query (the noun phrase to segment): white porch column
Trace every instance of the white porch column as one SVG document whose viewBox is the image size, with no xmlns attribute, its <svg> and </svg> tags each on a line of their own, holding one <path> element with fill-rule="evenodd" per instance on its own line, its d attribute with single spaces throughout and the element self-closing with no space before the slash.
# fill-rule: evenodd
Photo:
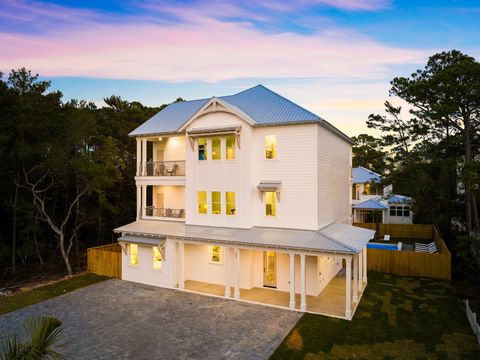
<svg viewBox="0 0 480 360">
<path fill-rule="evenodd" d="M 363 251 L 363 281 L 366 285 L 367 281 L 367 269 L 368 271 L 367 264 L 367 259 L 368 251 L 366 246 Z"/>
<path fill-rule="evenodd" d="M 182 242 L 178 242 L 178 249 L 179 253 L 178 260 L 178 287 L 179 289 L 183 289 L 185 288 L 184 277 L 184 243 Z"/>
<path fill-rule="evenodd" d="M 136 188 L 137 191 L 136 196 L 136 219 L 139 220 L 141 219 L 141 213 L 142 191 L 142 187 L 137 185 Z"/>
<path fill-rule="evenodd" d="M 147 186 L 142 186 L 141 189 L 142 195 L 141 193 L 142 198 L 141 207 L 141 215 L 142 217 L 146 215 L 146 206 L 147 200 L 146 202 L 147 196 Z"/>
<path fill-rule="evenodd" d="M 225 269 L 225 297 L 230 298 L 231 296 L 230 277 L 230 247 L 226 245 L 225 249 L 225 253 L 224 257 L 225 257 L 224 263 Z"/>
<path fill-rule="evenodd" d="M 146 164 L 147 158 L 147 141 L 146 139 L 142 139 L 142 175 L 145 176 L 147 175 L 147 168 Z"/>
<path fill-rule="evenodd" d="M 360 258 L 356 255 L 353 255 L 353 265 L 352 263 L 353 269 L 353 301 L 354 303 L 358 302 L 358 290 L 359 286 L 358 285 L 358 272 L 359 266 L 356 264 L 359 263 Z"/>
<path fill-rule="evenodd" d="M 305 311 L 307 306 L 306 301 L 306 263 L 305 254 L 301 254 L 300 256 L 301 264 L 300 262 L 301 267 L 300 272 L 300 278 L 301 285 L 300 283 L 301 291 L 301 299 L 300 310 Z"/>
<path fill-rule="evenodd" d="M 141 150 L 142 146 L 141 141 L 138 137 L 136 140 L 136 175 L 139 176 L 141 175 L 141 168 L 140 170 L 141 164 Z"/>
<path fill-rule="evenodd" d="M 240 299 L 239 280 L 239 260 L 240 254 L 239 250 L 236 246 L 234 249 L 234 299 Z"/>
<path fill-rule="evenodd" d="M 345 292 L 346 297 L 345 318 L 350 319 L 352 314 L 351 309 L 351 287 L 352 273 L 351 275 L 352 257 L 348 257 L 344 260 L 346 260 L 346 279 L 345 277 L 346 285 L 346 294 Z"/>
<path fill-rule="evenodd" d="M 362 291 L 363 287 L 362 276 L 363 278 L 363 255 L 361 251 L 357 256 L 358 260 L 358 291 Z"/>
<path fill-rule="evenodd" d="M 289 254 L 290 260 L 290 275 L 289 279 L 290 283 L 290 295 L 289 308 L 294 309 L 295 309 L 295 260 L 295 256 L 294 252 Z"/>
</svg>

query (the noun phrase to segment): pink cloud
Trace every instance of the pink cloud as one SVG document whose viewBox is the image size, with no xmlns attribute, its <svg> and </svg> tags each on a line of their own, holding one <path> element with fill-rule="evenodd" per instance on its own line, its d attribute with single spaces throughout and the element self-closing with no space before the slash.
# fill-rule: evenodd
<svg viewBox="0 0 480 360">
<path fill-rule="evenodd" d="M 180 21 L 160 24 L 144 17 L 129 18 L 126 22 L 104 23 L 98 14 L 67 9 L 63 18 L 67 25 L 60 28 L 50 28 L 35 35 L 0 33 L 0 69 L 4 71 L 25 66 L 46 76 L 75 76 L 157 80 L 174 82 L 193 81 L 207 81 L 212 82 L 242 77 L 257 78 L 382 78 L 390 65 L 421 63 L 431 52 L 392 47 L 372 40 L 365 36 L 347 29 L 330 27 L 309 35 L 286 32 L 269 33 L 263 32 L 246 22 L 233 22 L 215 18 L 219 13 L 246 16 L 251 10 L 241 8 L 232 3 L 225 3 L 222 8 L 209 4 L 190 7 L 156 5 L 149 3 L 150 12 L 161 11 L 176 15 Z M 53 24 L 64 8 L 54 5 L 50 7 L 25 12 L 26 16 L 50 18 Z M 335 2 L 340 8 L 378 6 L 386 2 L 379 0 L 341 0 Z M 316 0 L 327 5 L 334 0 Z"/>
</svg>

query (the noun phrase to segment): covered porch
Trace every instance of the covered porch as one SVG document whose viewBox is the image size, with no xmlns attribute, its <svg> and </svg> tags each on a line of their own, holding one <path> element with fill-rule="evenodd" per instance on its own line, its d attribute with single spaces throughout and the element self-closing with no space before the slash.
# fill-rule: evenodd
<svg viewBox="0 0 480 360">
<path fill-rule="evenodd" d="M 140 243 L 166 247 L 162 272 L 157 275 L 165 278 L 166 286 L 208 295 L 290 309 L 296 311 L 309 312 L 351 320 L 367 282 L 366 245 L 375 232 L 344 224 L 333 224 L 316 231 L 288 229 L 264 228 L 241 229 L 186 225 L 182 223 L 141 220 L 118 229 L 122 234 L 121 243 Z M 148 248 L 142 262 L 148 262 Z M 143 278 L 136 271 L 138 281 Z M 150 278 L 151 283 L 158 280 Z"/>
</svg>

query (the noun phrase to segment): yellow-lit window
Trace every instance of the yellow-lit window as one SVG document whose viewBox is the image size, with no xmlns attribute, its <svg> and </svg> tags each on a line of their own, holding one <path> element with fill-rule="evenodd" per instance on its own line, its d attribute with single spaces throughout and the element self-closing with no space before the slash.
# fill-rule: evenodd
<svg viewBox="0 0 480 360">
<path fill-rule="evenodd" d="M 236 193 L 234 192 L 227 192 L 225 193 L 226 211 L 226 215 L 235 215 L 236 213 Z"/>
<path fill-rule="evenodd" d="M 221 261 L 221 247 L 219 246 L 211 246 L 210 249 L 210 261 L 214 263 L 220 263 Z"/>
<path fill-rule="evenodd" d="M 211 192 L 211 204 L 212 214 L 221 214 L 221 192 L 215 191 L 213 192 Z"/>
<path fill-rule="evenodd" d="M 267 135 L 265 138 L 265 155 L 266 159 L 275 159 L 276 157 L 276 144 L 277 144 L 275 135 Z"/>
<path fill-rule="evenodd" d="M 136 244 L 130 244 L 129 249 L 130 247 L 130 264 L 133 265 L 138 265 L 138 245 Z"/>
<path fill-rule="evenodd" d="M 198 160 L 207 160 L 207 139 L 205 138 L 199 138 L 198 141 Z"/>
<path fill-rule="evenodd" d="M 234 136 L 227 136 L 226 139 L 226 159 L 229 160 L 234 160 L 236 157 L 235 138 Z"/>
<path fill-rule="evenodd" d="M 212 138 L 211 142 L 212 146 L 212 159 L 215 160 L 221 160 L 221 139 L 219 138 Z"/>
<path fill-rule="evenodd" d="M 265 192 L 266 206 L 266 215 L 269 216 L 275 216 L 276 214 L 276 192 Z"/>
<path fill-rule="evenodd" d="M 198 212 L 201 214 L 207 214 L 207 192 L 205 191 L 199 191 L 197 192 L 198 204 Z"/>
<path fill-rule="evenodd" d="M 155 246 L 153 248 L 153 269 L 159 270 L 162 266 L 162 256 L 159 248 Z"/>
</svg>

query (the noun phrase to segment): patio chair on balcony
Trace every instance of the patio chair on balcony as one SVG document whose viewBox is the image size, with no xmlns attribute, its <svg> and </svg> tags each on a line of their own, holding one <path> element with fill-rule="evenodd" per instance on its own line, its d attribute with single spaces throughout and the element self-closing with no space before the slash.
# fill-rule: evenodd
<svg viewBox="0 0 480 360">
<path fill-rule="evenodd" d="M 178 171 L 179 166 L 177 165 L 179 164 L 174 164 L 173 168 L 170 170 L 165 171 L 168 172 L 166 173 L 172 176 L 175 176 L 177 171 Z"/>
<path fill-rule="evenodd" d="M 173 217 L 173 210 L 171 208 L 167 208 L 166 210 L 165 208 L 165 217 L 169 217 L 169 218 Z"/>
<path fill-rule="evenodd" d="M 156 167 L 155 177 L 156 176 L 165 176 L 166 168 L 164 164 L 161 164 Z"/>
</svg>

